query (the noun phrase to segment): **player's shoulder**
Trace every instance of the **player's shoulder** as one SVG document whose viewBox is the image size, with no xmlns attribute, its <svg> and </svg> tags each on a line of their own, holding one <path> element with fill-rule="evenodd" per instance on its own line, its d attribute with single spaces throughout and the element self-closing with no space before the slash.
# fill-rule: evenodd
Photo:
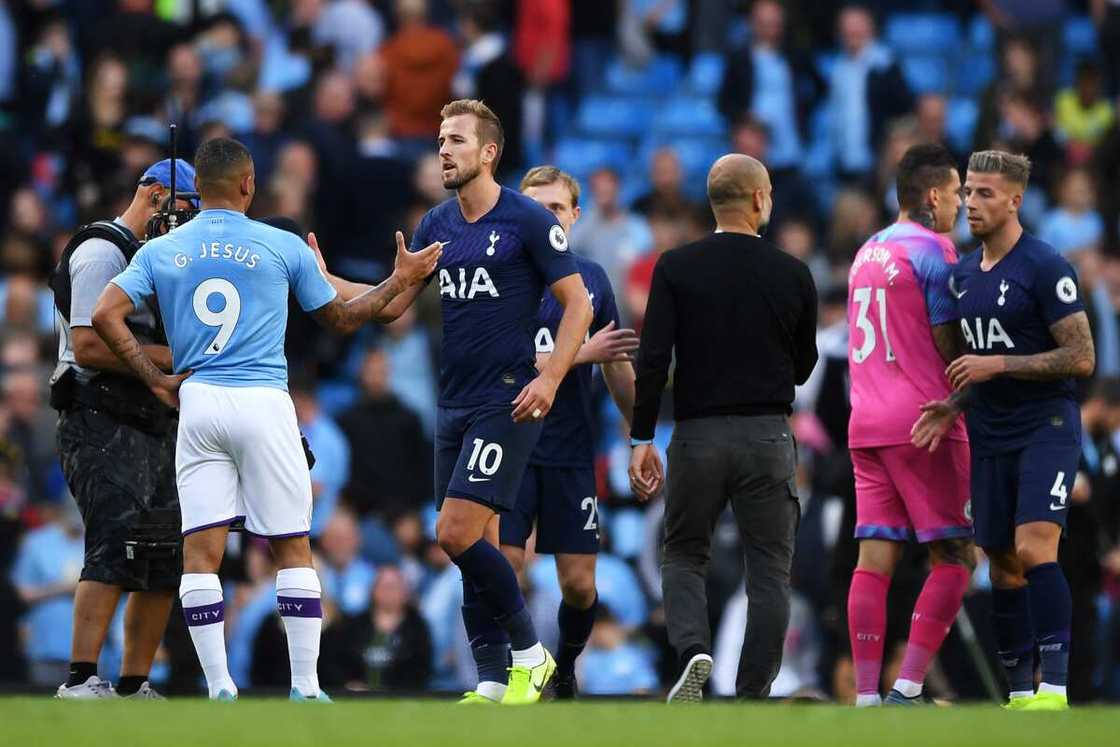
<svg viewBox="0 0 1120 747">
<path fill-rule="evenodd" d="M 1016 248 L 1016 252 L 1021 252 L 1022 258 L 1033 267 L 1043 267 L 1056 264 L 1067 264 L 1066 260 L 1055 247 L 1030 233 L 1024 232 Z"/>
<path fill-rule="evenodd" d="M 958 277 L 973 273 L 979 270 L 980 263 L 982 256 L 982 250 L 978 247 L 961 254 L 958 261 L 953 266 L 953 274 Z"/>
<path fill-rule="evenodd" d="M 602 288 L 610 288 L 610 281 L 605 269 L 600 264 L 589 258 L 577 254 L 573 254 L 576 264 L 577 269 L 583 278 L 586 286 L 590 289 L 594 286 Z"/>
</svg>

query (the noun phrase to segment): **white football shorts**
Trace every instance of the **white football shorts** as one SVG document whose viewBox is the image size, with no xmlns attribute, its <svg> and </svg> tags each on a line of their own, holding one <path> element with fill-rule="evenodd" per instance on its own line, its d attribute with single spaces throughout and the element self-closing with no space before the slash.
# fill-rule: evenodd
<svg viewBox="0 0 1120 747">
<path fill-rule="evenodd" d="M 176 454 L 176 472 L 184 535 L 207 528 L 229 524 L 244 516 L 247 532 L 272 539 L 309 534 L 312 505 L 312 486 L 293 403 L 287 391 L 266 387 L 224 387 L 188 380 L 180 387 L 180 413 Z"/>
</svg>

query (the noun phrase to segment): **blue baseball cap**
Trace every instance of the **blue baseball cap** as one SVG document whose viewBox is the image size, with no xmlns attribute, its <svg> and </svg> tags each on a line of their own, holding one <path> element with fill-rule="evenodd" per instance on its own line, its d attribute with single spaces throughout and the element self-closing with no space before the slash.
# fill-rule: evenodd
<svg viewBox="0 0 1120 747">
<path fill-rule="evenodd" d="M 176 194 L 188 198 L 195 207 L 199 207 L 199 199 L 195 184 L 195 170 L 189 162 L 182 159 L 176 159 Z M 144 172 L 139 181 L 140 186 L 145 186 L 157 183 L 169 189 L 171 185 L 171 159 L 164 159 L 152 165 Z"/>
</svg>

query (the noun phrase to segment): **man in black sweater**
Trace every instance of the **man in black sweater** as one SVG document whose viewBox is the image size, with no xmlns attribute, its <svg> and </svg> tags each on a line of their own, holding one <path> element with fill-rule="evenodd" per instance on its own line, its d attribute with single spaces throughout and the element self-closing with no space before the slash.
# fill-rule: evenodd
<svg viewBox="0 0 1120 747">
<path fill-rule="evenodd" d="M 805 382 L 817 360 L 816 340 L 817 294 L 807 266 L 759 238 L 772 209 L 771 183 L 764 165 L 749 156 L 735 154 L 721 157 L 708 173 L 707 192 L 718 227 L 714 235 L 664 254 L 655 267 L 638 357 L 630 475 L 633 489 L 643 499 L 659 492 L 664 472 L 652 440 L 661 396 L 675 351 L 674 416 L 677 423 L 670 446 L 662 582 L 669 639 L 681 659 L 681 675 L 669 694 L 669 701 L 698 701 L 712 666 L 705 582 L 713 527 L 730 500 L 745 550 L 749 621 L 736 682 L 739 697 L 766 697 L 778 671 L 789 617 L 790 572 L 799 512 L 794 480 L 796 450 L 788 419 L 796 385 Z"/>
</svg>

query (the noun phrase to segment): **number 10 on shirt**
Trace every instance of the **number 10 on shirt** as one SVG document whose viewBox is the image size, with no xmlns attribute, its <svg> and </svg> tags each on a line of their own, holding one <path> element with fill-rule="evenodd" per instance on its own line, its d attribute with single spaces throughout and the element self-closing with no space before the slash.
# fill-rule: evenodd
<svg viewBox="0 0 1120 747">
<path fill-rule="evenodd" d="M 878 342 L 874 325 L 867 315 L 871 307 L 872 287 L 863 287 L 853 290 L 853 300 L 858 304 L 856 325 L 864 336 L 862 345 L 852 353 L 853 361 L 858 364 L 866 361 L 876 347 Z M 887 303 L 886 290 L 878 287 L 875 291 L 875 300 L 878 311 L 879 326 L 885 351 L 886 361 L 890 362 L 895 360 L 895 356 L 891 347 L 887 334 Z"/>
</svg>

